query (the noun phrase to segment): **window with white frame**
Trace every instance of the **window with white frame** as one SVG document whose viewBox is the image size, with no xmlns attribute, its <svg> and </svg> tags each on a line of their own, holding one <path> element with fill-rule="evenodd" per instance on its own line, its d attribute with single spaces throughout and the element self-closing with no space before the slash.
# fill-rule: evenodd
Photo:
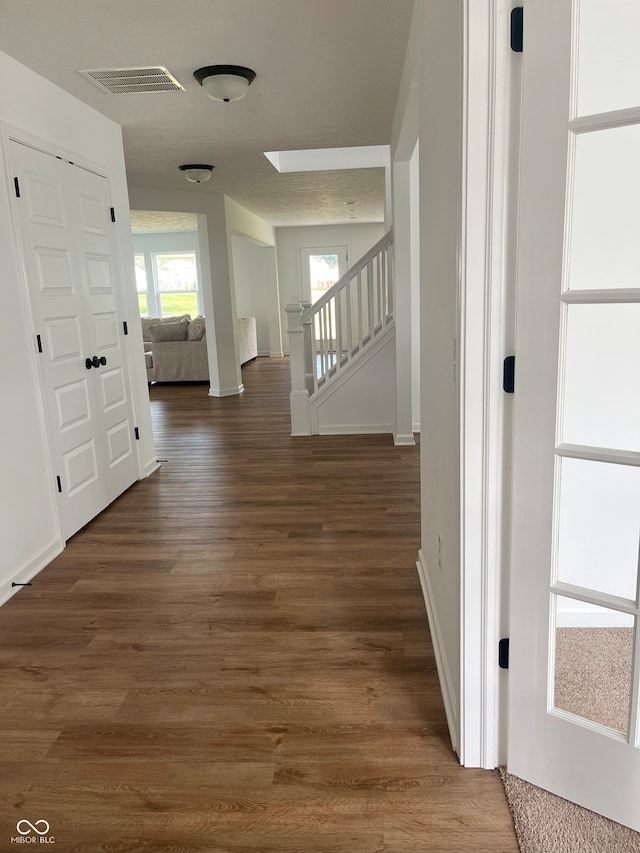
<svg viewBox="0 0 640 853">
<path fill-rule="evenodd" d="M 168 317 L 188 314 L 193 317 L 203 313 L 198 283 L 196 253 L 176 251 L 150 253 L 146 258 L 150 260 L 150 269 L 146 269 L 145 256 L 137 253 L 134 257 L 139 304 L 141 316 L 151 316 Z"/>
</svg>

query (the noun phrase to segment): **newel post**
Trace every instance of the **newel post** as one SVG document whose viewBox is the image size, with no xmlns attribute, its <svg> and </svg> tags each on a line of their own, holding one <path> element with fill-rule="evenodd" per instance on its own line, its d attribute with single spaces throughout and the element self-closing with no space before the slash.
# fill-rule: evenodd
<svg viewBox="0 0 640 853">
<path fill-rule="evenodd" d="M 288 317 L 288 328 L 290 353 L 291 392 L 290 396 L 291 430 L 291 435 L 310 435 L 310 425 L 305 370 L 305 350 L 302 319 L 303 306 L 299 304 L 288 304 L 285 309 Z"/>
</svg>

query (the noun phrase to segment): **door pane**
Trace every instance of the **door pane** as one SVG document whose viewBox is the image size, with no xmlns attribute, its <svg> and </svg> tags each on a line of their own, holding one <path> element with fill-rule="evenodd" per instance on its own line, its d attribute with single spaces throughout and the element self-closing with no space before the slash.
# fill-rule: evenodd
<svg viewBox="0 0 640 853">
<path fill-rule="evenodd" d="M 313 304 L 325 294 L 338 280 L 340 275 L 338 254 L 329 254 L 309 255 L 309 265 L 311 289 L 311 302 Z"/>
<path fill-rule="evenodd" d="M 638 391 L 638 377 L 640 373 L 640 304 L 572 304 L 565 307 L 568 313 L 565 337 L 565 355 L 561 434 L 561 442 L 623 450 L 640 451 L 640 395 Z"/>
<path fill-rule="evenodd" d="M 640 126 L 630 126 L 576 135 L 575 143 L 573 194 L 570 209 L 570 241 L 568 257 L 568 285 L 570 290 L 614 288 L 640 288 L 640 242 L 638 238 L 637 224 L 640 219 L 640 159 L 637 154 L 640 147 Z"/>
<path fill-rule="evenodd" d="M 554 660 L 554 708 L 560 709 L 626 734 L 629 726 L 634 625 L 633 617 L 602 607 L 587 604 L 560 596 L 555 596 L 556 622 Z"/>
<path fill-rule="evenodd" d="M 634 600 L 636 594 L 640 531 L 640 469 L 630 466 L 564 458 L 559 461 L 560 468 L 557 533 L 557 576 L 559 581 Z"/>
<path fill-rule="evenodd" d="M 638 106 L 640 102 L 640 55 L 638 51 L 638 34 L 640 30 L 640 4 L 634 0 L 580 0 L 579 11 L 578 111 L 578 115 L 587 115 Z"/>
</svg>

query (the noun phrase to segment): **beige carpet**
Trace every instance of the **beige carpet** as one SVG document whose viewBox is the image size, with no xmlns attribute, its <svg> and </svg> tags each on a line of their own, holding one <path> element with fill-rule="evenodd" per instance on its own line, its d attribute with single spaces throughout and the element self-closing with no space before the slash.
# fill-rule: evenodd
<svg viewBox="0 0 640 853">
<path fill-rule="evenodd" d="M 517 838 L 522 853 L 640 853 L 640 834 L 543 790 L 501 770 L 502 777 L 509 805 L 513 815 Z"/>
<path fill-rule="evenodd" d="M 558 629 L 556 649 L 556 706 L 624 732 L 628 729 L 630 671 L 632 647 L 632 630 L 625 628 Z M 501 774 L 510 808 L 513 814 L 516 833 L 522 853 L 640 853 L 640 834 L 543 790 L 501 770 Z"/>
<path fill-rule="evenodd" d="M 556 637 L 555 706 L 626 734 L 628 729 L 632 662 L 633 628 L 613 627 L 609 628 L 557 628 Z"/>
</svg>

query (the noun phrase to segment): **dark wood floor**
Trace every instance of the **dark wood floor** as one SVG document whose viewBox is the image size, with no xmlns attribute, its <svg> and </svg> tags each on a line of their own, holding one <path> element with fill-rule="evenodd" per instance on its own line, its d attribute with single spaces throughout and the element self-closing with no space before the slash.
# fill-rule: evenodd
<svg viewBox="0 0 640 853">
<path fill-rule="evenodd" d="M 240 398 L 213 399 L 203 386 L 155 386 L 150 391 L 161 470 L 129 491 L 70 541 L 66 551 L 0 611 L 0 851 L 26 848 L 12 843 L 18 820 L 48 820 L 58 853 L 198 851 L 202 853 L 373 853 L 518 851 L 498 774 L 459 768 L 450 746 L 415 563 L 419 542 L 419 450 L 394 447 L 389 436 L 289 437 L 287 359 L 259 359 L 242 369 L 247 392 Z"/>
</svg>

